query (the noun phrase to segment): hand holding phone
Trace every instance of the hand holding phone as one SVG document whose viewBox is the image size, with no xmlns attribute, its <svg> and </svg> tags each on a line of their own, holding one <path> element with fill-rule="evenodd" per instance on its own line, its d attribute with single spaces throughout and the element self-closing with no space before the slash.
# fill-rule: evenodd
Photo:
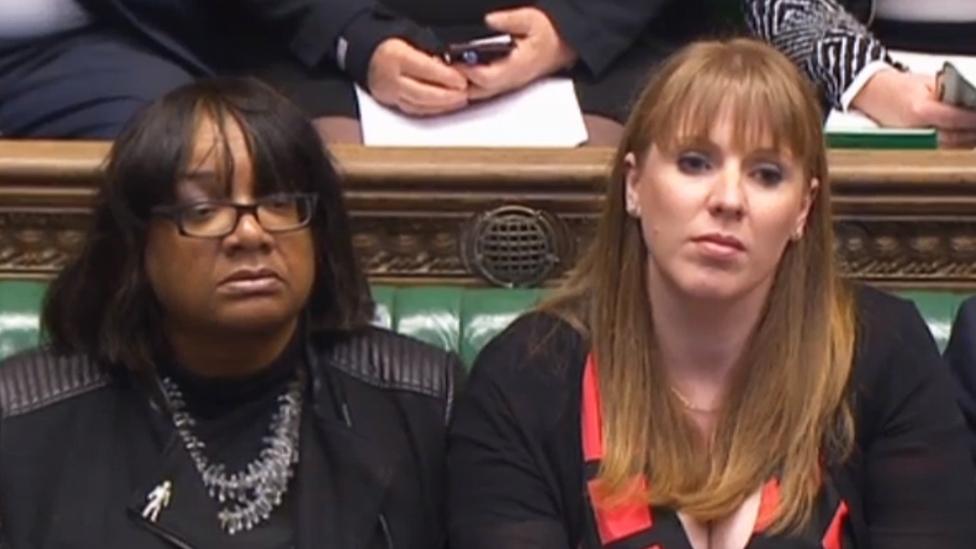
<svg viewBox="0 0 976 549">
<path fill-rule="evenodd" d="M 453 67 L 447 65 L 427 51 L 420 50 L 402 39 L 395 37 L 384 40 L 378 45 L 371 58 L 368 70 L 367 81 L 370 94 L 382 104 L 395 107 L 408 114 L 419 116 L 440 114 L 460 109 L 468 104 L 468 82 L 465 76 Z"/>
<path fill-rule="evenodd" d="M 444 62 L 450 64 L 461 63 L 467 65 L 476 65 L 487 64 L 507 56 L 515 46 L 514 38 L 510 34 L 504 33 L 466 41 L 448 44 L 442 54 Z"/>
<path fill-rule="evenodd" d="M 967 79 L 959 69 L 950 62 L 946 62 L 944 65 L 937 78 L 937 88 L 940 101 L 952 105 L 969 109 L 976 109 L 976 86 L 973 81 Z"/>
</svg>

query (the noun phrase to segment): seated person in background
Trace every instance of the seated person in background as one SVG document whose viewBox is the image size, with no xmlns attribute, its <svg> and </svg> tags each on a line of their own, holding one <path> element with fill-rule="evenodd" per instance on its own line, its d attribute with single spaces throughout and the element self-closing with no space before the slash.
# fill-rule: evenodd
<svg viewBox="0 0 976 549">
<path fill-rule="evenodd" d="M 952 332 L 944 353 L 944 357 L 957 381 L 959 389 L 959 399 L 963 414 L 968 424 L 973 457 L 976 462 L 976 297 L 971 297 L 962 304 L 953 323 Z"/>
<path fill-rule="evenodd" d="M 41 319 L 51 345 L 11 357 L 0 364 L 0 545 L 14 549 L 65 546 L 130 549 L 174 547 L 431 548 L 443 546 L 444 444 L 457 362 L 451 355 L 370 325 L 372 306 L 365 278 L 356 266 L 337 176 L 314 129 L 299 111 L 265 86 L 247 80 L 202 81 L 169 93 L 138 116 L 114 144 L 92 226 L 80 255 L 52 282 Z"/>
<path fill-rule="evenodd" d="M 509 91 L 557 71 L 572 69 L 593 143 L 614 143 L 635 89 L 652 63 L 708 26 L 703 0 L 676 2 L 669 0 L 542 0 L 537 4 L 507 0 L 481 0 L 463 3 L 441 0 L 297 0 L 285 3 L 250 0 L 232 4 L 194 0 L 41 0 L 36 3 L 0 3 L 0 132 L 11 136 L 113 138 L 133 111 L 167 91 L 195 78 L 220 73 L 255 74 L 275 83 L 310 115 L 328 138 L 340 141 L 360 141 L 356 104 L 350 81 L 363 85 L 381 102 L 419 116 L 454 111 L 476 101 Z M 475 24 L 514 34 L 518 46 L 508 57 L 489 66 L 466 68 L 447 65 L 434 55 L 444 43 L 432 30 Z"/>
<path fill-rule="evenodd" d="M 337 64 L 352 78 L 365 83 L 376 45 L 395 36 L 410 36 L 414 30 L 378 7 L 372 0 L 297 0 L 286 2 L 247 0 L 236 2 L 191 0 L 34 0 L 27 2 L 0 2 L 0 133 L 16 137 L 49 137 L 114 138 L 134 111 L 169 91 L 197 78 L 222 73 L 247 72 L 271 59 L 286 56 L 309 71 L 340 74 Z M 463 77 L 441 66 L 441 70 L 463 84 Z"/>
<path fill-rule="evenodd" d="M 835 267 L 827 162 L 819 103 L 812 86 L 786 57 L 759 41 L 739 40 L 690 44 L 663 65 L 636 104 L 615 157 L 603 215 L 594 245 L 565 287 L 538 310 L 519 319 L 481 352 L 458 406 L 448 439 L 450 545 L 467 549 L 527 546 L 538 548 L 595 547 L 915 548 L 969 549 L 976 534 L 974 468 L 966 452 L 963 422 L 952 398 L 952 385 L 924 322 L 911 304 L 869 288 L 848 288 Z"/>
<path fill-rule="evenodd" d="M 476 26 L 483 23 L 490 31 L 509 33 L 515 37 L 516 47 L 511 54 L 491 64 L 471 67 L 460 65 L 452 66 L 466 78 L 464 93 L 457 93 L 455 82 L 438 76 L 441 70 L 418 62 L 404 65 L 390 75 L 385 63 L 377 63 L 370 69 L 380 75 L 370 80 L 372 94 L 382 102 L 395 105 L 407 112 L 430 114 L 452 111 L 472 102 L 517 89 L 539 78 L 563 71 L 573 77 L 591 137 L 591 144 L 616 144 L 623 121 L 650 68 L 676 47 L 717 28 L 735 24 L 742 18 L 738 11 L 715 8 L 706 0 L 600 0 L 477 0 L 465 2 L 450 0 L 382 0 L 393 10 L 426 27 L 449 30 L 457 26 Z M 380 45 L 379 53 L 386 47 L 404 49 L 403 55 L 409 55 L 402 42 Z"/>
<path fill-rule="evenodd" d="M 898 127 L 933 127 L 939 130 L 940 143 L 945 147 L 976 145 L 976 112 L 941 103 L 937 98 L 935 80 L 932 76 L 908 72 L 890 58 L 887 48 L 949 53 L 976 54 L 976 42 L 971 38 L 976 30 L 976 4 L 968 0 L 743 0 L 747 22 L 755 34 L 772 43 L 801 67 L 823 90 L 830 106 L 842 110 L 856 107 L 883 126 Z M 969 20 L 957 25 L 965 31 L 931 32 L 932 20 Z M 893 18 L 904 18 L 916 17 L 915 24 L 891 23 Z M 866 23 L 882 33 L 877 37 L 868 30 Z M 966 40 L 951 37 L 965 34 Z M 953 24 L 941 23 L 938 28 Z"/>
</svg>

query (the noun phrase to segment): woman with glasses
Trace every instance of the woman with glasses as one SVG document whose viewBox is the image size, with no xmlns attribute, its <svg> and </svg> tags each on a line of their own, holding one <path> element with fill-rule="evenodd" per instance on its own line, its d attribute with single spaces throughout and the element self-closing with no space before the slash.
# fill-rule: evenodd
<svg viewBox="0 0 976 549">
<path fill-rule="evenodd" d="M 355 262 L 337 176 L 315 131 L 299 111 L 265 86 L 246 80 L 202 81 L 170 93 L 136 117 L 113 146 L 90 232 L 80 254 L 52 281 L 43 312 L 46 346 L 8 359 L 0 367 L 0 546 L 15 548 L 63 547 L 140 548 L 433 548 L 443 546 L 442 512 L 444 439 L 458 363 L 453 356 L 369 325 L 373 307 L 366 282 Z"/>
</svg>

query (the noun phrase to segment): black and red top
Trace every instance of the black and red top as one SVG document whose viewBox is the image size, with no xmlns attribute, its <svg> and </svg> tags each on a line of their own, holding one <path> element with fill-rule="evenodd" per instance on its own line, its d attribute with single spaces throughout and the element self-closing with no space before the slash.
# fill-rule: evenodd
<svg viewBox="0 0 976 549">
<path fill-rule="evenodd" d="M 586 359 L 583 376 L 581 412 L 581 438 L 586 489 L 586 525 L 584 539 L 588 540 L 587 546 L 597 546 L 616 549 L 692 549 L 678 517 L 673 509 L 647 506 L 641 503 L 609 505 L 598 487 L 597 473 L 604 454 L 598 373 L 595 359 L 591 353 Z M 761 488 L 758 515 L 748 545 L 748 549 L 819 547 L 823 549 L 846 549 L 854 547 L 845 526 L 848 519 L 848 505 L 836 489 L 828 475 L 811 521 L 802 534 L 788 538 L 767 533 L 768 528 L 775 518 L 780 499 L 779 484 L 776 478 L 769 479 Z M 646 479 L 641 477 L 634 480 L 637 489 L 643 494 L 649 488 Z"/>
<path fill-rule="evenodd" d="M 591 485 L 602 456 L 596 369 L 588 359 L 590 346 L 575 329 L 549 314 L 531 313 L 518 320 L 484 349 L 457 404 L 449 445 L 450 540 L 452 548 L 625 549 L 692 549 L 675 510 L 643 505 L 605 507 Z M 759 516 L 748 549 L 916 549 L 920 548 L 971 549 L 976 539 L 976 470 L 967 453 L 964 427 L 948 373 L 918 312 L 907 302 L 867 288 L 858 290 L 858 343 L 852 385 L 857 436 L 854 452 L 847 461 L 828 466 L 814 516 L 805 531 L 797 535 L 774 535 L 766 531 L 777 504 L 778 492 L 775 478 L 763 486 Z"/>
</svg>

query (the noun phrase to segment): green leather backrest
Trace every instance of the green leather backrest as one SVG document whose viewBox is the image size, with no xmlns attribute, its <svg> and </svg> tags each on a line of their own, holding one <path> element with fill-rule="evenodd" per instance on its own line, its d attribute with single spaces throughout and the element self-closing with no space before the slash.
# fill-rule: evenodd
<svg viewBox="0 0 976 549">
<path fill-rule="evenodd" d="M 377 307 L 375 323 L 427 342 L 441 348 L 458 352 L 465 364 L 470 365 L 482 346 L 521 313 L 529 308 L 542 297 L 542 289 L 465 288 L 454 286 L 412 286 L 398 287 L 378 285 L 372 288 Z M 0 359 L 22 349 L 35 345 L 38 339 L 38 312 L 46 285 L 39 281 L 10 281 L 0 281 Z M 914 301 L 925 318 L 940 348 L 944 346 L 950 333 L 952 320 L 960 302 L 969 295 L 942 291 L 906 291 L 899 294 Z"/>
<path fill-rule="evenodd" d="M 0 282 L 0 359 L 20 350 L 36 345 L 38 338 L 38 322 L 39 310 L 46 287 L 44 283 L 36 281 L 28 281 L 10 280 Z"/>
<path fill-rule="evenodd" d="M 458 352 L 465 364 L 471 365 L 480 348 L 524 311 L 534 305 L 542 295 L 540 290 L 528 289 L 503 289 L 491 288 L 477 289 L 448 286 L 431 287 L 427 286 L 403 287 L 375 286 L 372 292 L 377 305 L 377 324 L 393 329 L 400 333 L 412 336 L 441 348 Z"/>
</svg>

